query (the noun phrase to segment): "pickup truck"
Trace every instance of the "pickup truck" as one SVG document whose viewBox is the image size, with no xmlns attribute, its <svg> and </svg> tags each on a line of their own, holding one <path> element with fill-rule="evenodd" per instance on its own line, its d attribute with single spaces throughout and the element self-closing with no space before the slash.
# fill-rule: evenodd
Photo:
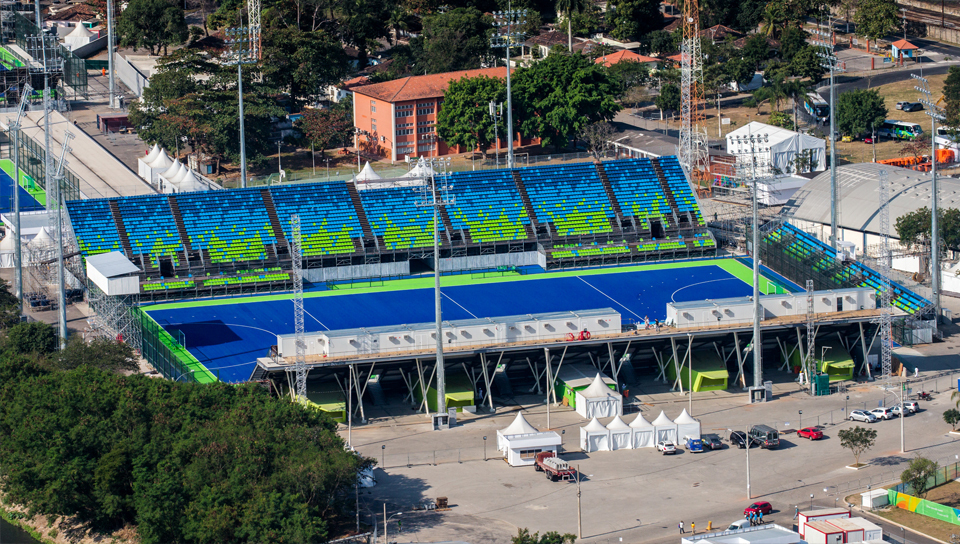
<svg viewBox="0 0 960 544">
<path fill-rule="evenodd" d="M 541 471 L 546 474 L 546 478 L 552 481 L 569 480 L 576 478 L 576 471 L 569 466 L 567 462 L 557 457 L 555 452 L 549 451 L 537 453 L 535 460 L 535 466 L 537 471 Z"/>
</svg>

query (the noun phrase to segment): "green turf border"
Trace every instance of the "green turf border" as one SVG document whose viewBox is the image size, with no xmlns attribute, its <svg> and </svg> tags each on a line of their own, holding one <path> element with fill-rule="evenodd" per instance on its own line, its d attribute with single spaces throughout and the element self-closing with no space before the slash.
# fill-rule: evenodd
<svg viewBox="0 0 960 544">
<path fill-rule="evenodd" d="M 141 320 L 149 319 L 157 330 L 157 340 L 168 349 L 171 355 L 176 358 L 182 367 L 187 369 L 197 383 L 214 383 L 219 381 L 216 375 L 197 359 L 183 346 L 161 325 L 149 315 L 149 313 L 140 308 L 139 312 Z M 141 335 L 148 334 L 147 327 L 141 326 Z M 152 361 L 147 360 L 154 366 Z"/>
<path fill-rule="evenodd" d="M 46 198 L 45 191 L 38 186 L 33 178 L 29 176 L 21 169 L 19 173 L 19 177 L 18 182 L 22 188 L 28 192 L 41 206 L 46 206 Z M 9 159 L 0 159 L 0 168 L 12 178 L 14 169 L 13 161 Z"/>
<path fill-rule="evenodd" d="M 578 269 L 523 275 L 507 276 L 477 279 L 467 274 L 441 277 L 441 287 L 490 284 L 557 278 L 602 275 L 642 271 L 663 270 L 717 266 L 749 285 L 752 285 L 752 269 L 732 257 L 692 261 L 670 262 L 609 268 Z M 432 288 L 434 283 L 433 275 L 423 277 L 386 281 L 381 285 L 304 293 L 304 298 L 312 298 Z M 143 306 L 146 312 L 166 310 L 217 306 L 293 299 L 293 293 L 247 297 L 184 301 Z M 775 290 L 786 292 L 785 287 L 761 275 L 760 289 L 763 294 Z"/>
</svg>

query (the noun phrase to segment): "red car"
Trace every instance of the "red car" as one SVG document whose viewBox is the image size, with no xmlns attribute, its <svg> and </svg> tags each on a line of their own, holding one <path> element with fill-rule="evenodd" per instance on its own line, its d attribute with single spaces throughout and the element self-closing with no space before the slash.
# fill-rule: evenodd
<svg viewBox="0 0 960 544">
<path fill-rule="evenodd" d="M 756 514 L 761 513 L 765 515 L 772 513 L 772 507 L 770 503 L 765 501 L 756 502 L 745 508 L 744 513 L 745 517 L 751 514 Z"/>
<path fill-rule="evenodd" d="M 811 440 L 818 440 L 823 438 L 823 434 L 822 431 L 814 427 L 807 427 L 809 428 L 804 428 L 797 431 L 797 435 L 803 438 L 807 438 Z"/>
</svg>

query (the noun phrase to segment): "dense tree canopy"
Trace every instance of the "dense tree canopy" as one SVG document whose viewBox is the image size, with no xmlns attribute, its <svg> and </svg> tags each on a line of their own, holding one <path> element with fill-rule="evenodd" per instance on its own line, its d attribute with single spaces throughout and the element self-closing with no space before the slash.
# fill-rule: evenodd
<svg viewBox="0 0 960 544">
<path fill-rule="evenodd" d="M 490 54 L 489 32 L 492 27 L 492 21 L 476 8 L 459 8 L 427 17 L 424 21 L 424 32 L 422 38 L 422 55 L 420 65 L 428 74 L 477 68 Z"/>
<path fill-rule="evenodd" d="M 484 154 L 496 141 L 496 137 L 505 138 L 505 124 L 498 121 L 496 133 L 494 121 L 489 114 L 488 104 L 492 101 L 498 104 L 505 103 L 506 93 L 504 81 L 500 79 L 481 76 L 451 82 L 444 94 L 444 102 L 437 119 L 436 128 L 438 137 L 452 145 L 459 145 L 470 151 L 478 147 Z"/>
<path fill-rule="evenodd" d="M 655 0 L 617 0 L 609 4 L 613 7 L 612 11 L 608 10 L 606 17 L 608 27 L 615 39 L 627 41 L 638 40 L 645 34 L 662 26 L 662 16 L 659 11 L 659 3 Z"/>
<path fill-rule="evenodd" d="M 303 110 L 301 119 L 295 124 L 303 134 L 305 141 L 312 145 L 316 150 L 323 150 L 347 145 L 351 143 L 354 131 L 352 97 L 329 108 L 308 108 Z"/>
<path fill-rule="evenodd" d="M 882 38 L 900 25 L 900 16 L 895 0 L 859 0 L 854 19 L 856 23 L 857 34 L 876 40 Z"/>
<path fill-rule="evenodd" d="M 901 244 L 911 247 L 930 247 L 932 229 L 931 220 L 932 214 L 930 208 L 925 207 L 896 218 L 895 228 Z M 942 208 L 938 209 L 938 228 L 942 245 L 955 251 L 960 249 L 960 210 L 953 208 Z"/>
<path fill-rule="evenodd" d="M 950 66 L 944 85 L 943 93 L 945 104 L 946 126 L 951 127 L 960 127 L 960 67 L 954 66 Z"/>
<path fill-rule="evenodd" d="M 339 41 L 332 35 L 323 31 L 306 31 L 291 27 L 273 26 L 264 30 L 262 44 L 262 70 L 267 84 L 276 89 L 286 91 L 295 99 L 312 101 L 319 98 L 326 86 L 340 81 L 347 74 L 347 58 Z"/>
<path fill-rule="evenodd" d="M 840 94 L 837 103 L 836 119 L 837 127 L 841 134 L 856 135 L 872 132 L 873 127 L 879 127 L 885 119 L 887 114 L 887 109 L 882 98 L 877 90 L 864 90 L 851 90 Z"/>
<path fill-rule="evenodd" d="M 166 54 L 168 46 L 182 43 L 188 38 L 188 32 L 183 10 L 178 3 L 171 3 L 164 0 L 131 0 L 117 20 L 117 33 L 121 45 L 125 47 L 132 47 L 135 51 L 139 48 L 147 48 L 151 54 L 156 54 L 161 50 Z"/>
</svg>

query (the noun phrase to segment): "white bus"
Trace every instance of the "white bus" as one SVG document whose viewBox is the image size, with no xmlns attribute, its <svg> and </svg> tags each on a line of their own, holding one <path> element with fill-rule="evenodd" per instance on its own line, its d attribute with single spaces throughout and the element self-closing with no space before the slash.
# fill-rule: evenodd
<svg viewBox="0 0 960 544">
<path fill-rule="evenodd" d="M 804 104 L 805 110 L 819 121 L 824 122 L 829 119 L 829 104 L 822 96 L 817 93 L 807 93 L 805 99 Z"/>
<path fill-rule="evenodd" d="M 885 120 L 883 124 L 877 129 L 877 136 L 889 138 L 896 140 L 911 140 L 915 139 L 923 134 L 923 130 L 919 124 L 894 120 Z"/>
</svg>

